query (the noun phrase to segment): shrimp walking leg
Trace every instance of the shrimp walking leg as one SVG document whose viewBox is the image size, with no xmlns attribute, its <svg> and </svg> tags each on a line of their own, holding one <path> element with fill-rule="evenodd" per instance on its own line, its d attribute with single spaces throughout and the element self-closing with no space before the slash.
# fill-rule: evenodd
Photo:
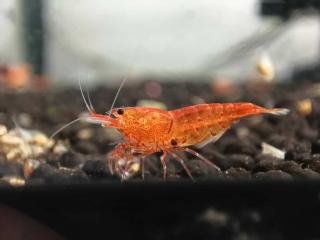
<svg viewBox="0 0 320 240">
<path fill-rule="evenodd" d="M 205 162 L 212 167 L 219 171 L 221 171 L 221 169 L 209 160 L 197 152 L 189 148 L 185 147 L 180 147 L 182 148 L 176 148 L 180 151 L 185 151 L 197 157 Z"/>
<path fill-rule="evenodd" d="M 177 154 L 173 152 L 168 152 L 170 155 L 180 163 L 189 177 L 193 180 L 194 180 L 193 176 L 192 176 L 191 172 L 186 165 L 182 157 L 181 157 Z"/>
<path fill-rule="evenodd" d="M 144 180 L 145 174 L 144 159 L 145 161 L 144 157 L 141 157 L 140 160 L 140 166 L 142 179 Z"/>
<path fill-rule="evenodd" d="M 114 175 L 113 165 L 115 164 L 113 164 L 114 160 L 110 154 L 108 156 L 107 154 L 107 159 L 109 170 L 112 176 L 113 175 Z"/>
<path fill-rule="evenodd" d="M 109 168 L 110 173 L 113 174 L 114 174 L 114 170 L 117 174 L 118 172 L 121 176 L 123 174 L 125 170 L 125 166 L 127 165 L 128 159 L 128 150 L 130 150 L 129 146 L 126 144 L 118 144 L 112 152 L 107 155 L 107 160 Z"/>
<path fill-rule="evenodd" d="M 163 167 L 163 179 L 166 180 L 167 174 L 167 165 L 166 161 L 167 153 L 165 152 L 164 151 L 160 158 L 161 163 Z"/>
</svg>

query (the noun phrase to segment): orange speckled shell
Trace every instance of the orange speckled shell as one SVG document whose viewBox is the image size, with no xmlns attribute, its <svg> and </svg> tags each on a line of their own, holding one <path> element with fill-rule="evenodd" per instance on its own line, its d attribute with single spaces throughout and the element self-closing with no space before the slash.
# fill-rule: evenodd
<svg viewBox="0 0 320 240">
<path fill-rule="evenodd" d="M 138 152 L 146 154 L 155 152 L 173 147 L 180 147 L 192 145 L 197 145 L 206 141 L 226 130 L 233 122 L 242 117 L 261 113 L 275 111 L 260 107 L 250 103 L 234 103 L 220 104 L 201 104 L 178 109 L 171 111 L 166 111 L 154 108 L 138 107 L 128 107 L 124 109 L 124 114 L 116 120 L 114 127 L 119 130 L 130 147 Z"/>
<path fill-rule="evenodd" d="M 167 145 L 169 134 L 172 124 L 172 118 L 168 111 L 166 111 L 154 108 L 140 107 L 126 107 L 125 110 L 123 121 L 121 125 L 118 129 L 124 136 L 124 137 L 130 145 L 137 149 L 140 149 L 142 152 L 147 151 L 157 151 Z"/>
<path fill-rule="evenodd" d="M 242 117 L 246 116 L 271 111 L 269 110 L 250 103 L 228 103 L 224 104 L 214 103 L 212 104 L 201 104 L 170 111 L 170 113 L 174 119 L 171 134 L 171 138 L 176 140 L 178 146 L 182 146 L 195 145 L 203 142 L 227 129 L 233 122 Z"/>
</svg>

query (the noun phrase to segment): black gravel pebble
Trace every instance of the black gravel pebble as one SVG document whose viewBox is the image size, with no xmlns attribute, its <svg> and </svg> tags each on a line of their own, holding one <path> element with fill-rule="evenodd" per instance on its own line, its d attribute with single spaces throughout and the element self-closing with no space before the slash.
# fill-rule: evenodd
<svg viewBox="0 0 320 240">
<path fill-rule="evenodd" d="M 82 156 L 80 154 L 76 154 L 72 152 L 67 152 L 69 153 L 62 154 L 59 159 L 60 166 L 63 167 L 70 168 L 74 168 L 80 165 L 84 160 Z"/>
<path fill-rule="evenodd" d="M 315 160 L 306 164 L 306 167 L 308 167 L 313 170 L 317 172 L 320 172 L 320 160 Z"/>
<path fill-rule="evenodd" d="M 292 165 L 286 168 L 286 172 L 291 174 L 294 177 L 306 179 L 305 178 L 313 179 L 317 178 L 317 180 L 320 176 L 320 174 L 316 172 L 311 169 L 304 169 L 299 166 L 292 164 Z"/>
<path fill-rule="evenodd" d="M 247 170 L 243 168 L 240 167 L 238 168 L 233 167 L 229 169 L 225 172 L 225 176 L 230 179 L 250 179 L 251 177 L 251 173 Z"/>
<path fill-rule="evenodd" d="M 97 179 L 105 178 L 110 177 L 110 174 L 108 166 L 106 162 L 106 160 L 88 160 L 84 165 L 82 168 L 82 169 L 86 174 L 92 178 Z"/>
<path fill-rule="evenodd" d="M 22 165 L 13 161 L 7 161 L 4 156 L 0 155 L 0 177 L 7 176 L 7 175 L 18 176 L 23 176 L 23 172 Z"/>
<path fill-rule="evenodd" d="M 78 142 L 74 145 L 74 150 L 79 152 L 83 154 L 95 154 L 99 152 L 98 148 L 92 141 L 86 140 L 87 141 L 82 140 Z"/>
<path fill-rule="evenodd" d="M 265 180 L 274 180 L 279 179 L 284 180 L 288 180 L 292 179 L 292 176 L 289 174 L 283 171 L 279 170 L 269 170 L 271 171 L 263 172 L 258 172 L 252 175 L 254 179 Z"/>
<path fill-rule="evenodd" d="M 272 156 L 266 155 L 262 155 L 262 154 L 257 157 L 258 161 L 259 160 L 255 166 L 254 165 L 253 172 L 266 171 L 272 170 L 274 169 L 278 169 L 279 167 L 279 166 L 283 160 L 276 158 Z"/>
<path fill-rule="evenodd" d="M 227 154 L 240 154 L 238 153 L 246 154 L 252 156 L 254 156 L 257 152 L 255 145 L 248 141 L 239 141 L 238 139 L 234 138 L 230 138 L 228 142 L 224 141 L 224 142 L 226 145 L 224 149 L 224 153 Z"/>
<path fill-rule="evenodd" d="M 83 181 L 87 180 L 87 176 L 81 171 L 77 170 L 57 169 L 47 164 L 42 164 L 31 174 L 31 179 L 39 179 L 43 178 L 46 183 L 62 183 L 68 181 L 75 181 L 73 182 Z"/>
<path fill-rule="evenodd" d="M 320 153 L 320 140 L 316 140 L 318 141 L 313 142 L 311 147 L 311 151 L 313 154 Z"/>
<path fill-rule="evenodd" d="M 255 161 L 250 155 L 240 154 L 229 154 L 231 155 L 226 155 L 226 157 L 225 161 L 229 164 L 228 168 L 232 167 L 239 168 L 243 168 L 249 170 L 250 170 L 254 167 L 255 163 Z"/>
<path fill-rule="evenodd" d="M 222 172 L 219 171 L 215 168 L 209 165 L 205 162 L 201 160 L 191 160 L 186 163 L 187 166 L 190 170 L 193 176 L 197 178 L 199 177 L 204 178 L 213 178 L 222 177 Z"/>
</svg>

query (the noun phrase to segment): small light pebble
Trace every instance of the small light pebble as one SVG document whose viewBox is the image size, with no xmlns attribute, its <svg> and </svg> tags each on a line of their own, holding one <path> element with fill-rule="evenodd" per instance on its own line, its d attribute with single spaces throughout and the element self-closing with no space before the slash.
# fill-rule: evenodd
<svg viewBox="0 0 320 240">
<path fill-rule="evenodd" d="M 68 150 L 68 148 L 60 141 L 54 146 L 53 151 L 53 153 L 59 155 L 60 155 L 67 152 Z"/>
<path fill-rule="evenodd" d="M 7 134 L 7 130 L 6 126 L 2 125 L 0 125 L 0 136 L 2 136 L 6 134 Z"/>
<path fill-rule="evenodd" d="M 199 220 L 210 224 L 213 226 L 217 227 L 218 226 L 225 226 L 227 223 L 229 219 L 227 213 L 220 211 L 217 210 L 213 208 L 210 208 L 206 210 L 199 216 Z"/>
<path fill-rule="evenodd" d="M 40 162 L 36 160 L 31 159 L 27 159 L 24 164 L 23 169 L 24 176 L 25 178 L 29 178 L 34 171 L 36 169 L 40 166 Z"/>
<path fill-rule="evenodd" d="M 19 161 L 23 159 L 19 157 L 22 155 L 20 155 L 20 151 L 17 149 L 13 149 L 6 154 L 6 158 L 10 161 L 14 160 Z"/>
<path fill-rule="evenodd" d="M 275 74 L 274 65 L 270 57 L 267 53 L 262 53 L 264 54 L 261 54 L 257 61 L 256 66 L 258 72 L 264 79 L 265 80 L 269 82 L 273 81 Z"/>
<path fill-rule="evenodd" d="M 21 138 L 19 138 L 19 137 L 7 134 L 1 137 L 1 143 L 7 145 L 15 146 L 21 144 Z"/>
<path fill-rule="evenodd" d="M 119 141 L 122 137 L 122 135 L 116 130 L 112 128 L 104 128 L 100 130 L 103 131 L 105 135 L 108 139 L 108 140 L 113 141 Z"/>
<path fill-rule="evenodd" d="M 167 106 L 164 103 L 157 101 L 145 99 L 142 99 L 138 101 L 136 105 L 138 106 L 145 107 L 151 107 L 160 109 L 165 110 L 167 110 Z"/>
<path fill-rule="evenodd" d="M 36 133 L 33 137 L 31 141 L 33 143 L 37 145 L 43 146 L 47 146 L 50 140 L 45 134 L 41 133 Z"/>
<path fill-rule="evenodd" d="M 286 158 L 285 157 L 285 152 L 267 143 L 263 142 L 262 145 L 262 154 L 270 155 L 277 158 L 282 159 Z"/>
<path fill-rule="evenodd" d="M 50 148 L 54 145 L 54 140 L 50 139 L 43 133 L 37 130 L 32 130 L 20 128 L 14 128 L 6 133 L 0 136 L 0 153 L 6 156 L 7 159 L 13 161 L 21 162 L 21 163 L 25 161 L 32 156 L 32 157 L 36 157 L 43 154 Z M 3 134 L 5 131 L 3 129 Z"/>
<path fill-rule="evenodd" d="M 26 127 L 30 127 L 32 124 L 32 118 L 29 114 L 25 113 L 21 113 L 20 115 L 19 113 L 18 119 L 19 123 L 23 126 Z"/>
<path fill-rule="evenodd" d="M 205 100 L 199 96 L 192 96 L 190 99 L 193 104 L 201 104 L 205 103 Z"/>
<path fill-rule="evenodd" d="M 311 99 L 303 99 L 305 100 L 298 101 L 296 104 L 297 111 L 302 115 L 305 116 L 310 115 L 308 114 L 312 113 L 312 103 Z"/>
<path fill-rule="evenodd" d="M 128 171 L 132 174 L 134 174 L 138 172 L 139 172 L 140 168 L 140 164 L 136 162 L 137 163 L 134 163 L 130 166 Z"/>
<path fill-rule="evenodd" d="M 93 130 L 88 128 L 83 128 L 85 129 L 81 129 L 78 133 L 77 136 L 78 138 L 83 140 L 87 140 L 93 137 Z"/>
<path fill-rule="evenodd" d="M 24 152 L 23 150 L 24 153 L 29 153 L 29 155 L 38 156 L 39 156 L 45 153 L 46 149 L 40 146 L 34 145 L 29 145 L 29 147 L 24 148 Z"/>
<path fill-rule="evenodd" d="M 249 136 L 250 132 L 248 128 L 246 127 L 240 127 L 236 129 L 236 133 L 239 138 L 242 139 L 248 136 Z"/>
<path fill-rule="evenodd" d="M 0 179 L 8 183 L 12 186 L 18 187 L 20 186 L 24 186 L 25 184 L 25 180 L 23 178 L 16 176 L 5 176 Z"/>
</svg>

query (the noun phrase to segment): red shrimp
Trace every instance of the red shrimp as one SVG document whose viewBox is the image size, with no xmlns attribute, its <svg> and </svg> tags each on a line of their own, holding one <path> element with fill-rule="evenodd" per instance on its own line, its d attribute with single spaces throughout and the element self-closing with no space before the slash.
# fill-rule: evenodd
<svg viewBox="0 0 320 240">
<path fill-rule="evenodd" d="M 210 142 L 218 140 L 229 127 L 239 119 L 247 116 L 261 114 L 265 113 L 279 115 L 287 114 L 290 110 L 283 108 L 277 108 L 269 109 L 261 107 L 251 103 L 224 103 L 200 104 L 186 107 L 170 111 L 147 107 L 136 107 L 114 108 L 106 115 L 96 113 L 93 108 L 88 93 L 88 103 L 84 95 L 79 81 L 81 93 L 89 113 L 89 115 L 84 119 L 101 124 L 106 127 L 114 128 L 122 134 L 124 142 L 118 144 L 112 152 L 107 155 L 107 159 L 110 171 L 113 175 L 114 170 L 124 179 L 128 177 L 128 170 L 131 164 L 135 162 L 139 158 L 142 178 L 144 178 L 144 159 L 154 153 L 161 152 L 160 160 L 163 167 L 163 178 L 166 179 L 167 175 L 167 159 L 169 155 L 180 163 L 190 178 L 193 179 L 191 172 L 187 167 L 184 159 L 178 154 L 181 152 L 187 152 L 202 160 L 218 171 L 222 170 L 212 162 L 189 147 L 192 146 L 202 147 Z M 53 136 L 69 125 L 84 118 L 83 117 L 75 120 L 66 125 L 54 133 Z M 120 88 L 119 89 L 116 96 L 118 95 Z"/>
<path fill-rule="evenodd" d="M 234 122 L 243 117 L 265 113 L 280 115 L 288 113 L 289 110 L 281 108 L 268 109 L 249 103 L 213 103 L 211 104 L 200 104 L 169 111 L 146 107 L 134 107 L 116 108 L 111 111 L 111 115 L 103 115 L 92 112 L 90 114 L 91 119 L 98 121 L 105 126 L 117 129 L 122 135 L 124 139 L 124 143 L 118 144 L 115 148 L 107 157 L 110 170 L 113 173 L 114 166 L 124 179 L 127 173 L 127 170 L 134 158 L 138 157 L 141 161 L 141 167 L 142 177 L 144 177 L 144 159 L 151 154 L 158 152 L 163 152 L 160 158 L 163 168 L 163 178 L 166 179 L 167 173 L 167 158 L 169 154 L 181 164 L 191 179 L 192 175 L 187 167 L 184 160 L 178 153 L 181 152 L 187 152 L 201 159 L 211 166 L 220 171 L 219 167 L 206 158 L 195 151 L 189 148 L 189 146 L 196 146 L 201 147 L 212 141 L 216 141 Z"/>
</svg>

